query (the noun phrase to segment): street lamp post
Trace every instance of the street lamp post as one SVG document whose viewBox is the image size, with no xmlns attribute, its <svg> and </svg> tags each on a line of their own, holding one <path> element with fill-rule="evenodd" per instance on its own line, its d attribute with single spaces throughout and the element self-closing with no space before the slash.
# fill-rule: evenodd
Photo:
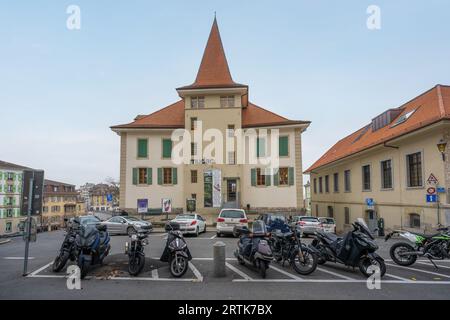
<svg viewBox="0 0 450 320">
<path fill-rule="evenodd" d="M 441 139 L 437 145 L 437 147 L 442 156 L 443 161 L 444 161 L 446 160 L 445 155 L 445 154 L 447 143 L 444 139 Z"/>
</svg>

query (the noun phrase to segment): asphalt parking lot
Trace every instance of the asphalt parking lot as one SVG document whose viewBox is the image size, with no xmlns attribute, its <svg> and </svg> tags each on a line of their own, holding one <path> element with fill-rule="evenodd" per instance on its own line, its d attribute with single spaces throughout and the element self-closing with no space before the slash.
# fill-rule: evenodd
<svg viewBox="0 0 450 320">
<path fill-rule="evenodd" d="M 328 263 L 320 267 L 310 276 L 300 276 L 288 266 L 277 263 L 272 263 L 265 279 L 261 279 L 257 272 L 250 267 L 239 265 L 233 255 L 237 240 L 233 238 L 217 238 L 211 230 L 197 238 L 189 236 L 186 238 L 193 257 L 188 271 L 182 279 L 176 279 L 171 276 L 167 264 L 159 261 L 165 242 L 165 234 L 155 233 L 149 237 L 150 244 L 146 248 L 146 263 L 144 271 L 137 277 L 130 277 L 127 272 L 127 258 L 123 252 L 128 236 L 113 236 L 111 242 L 112 249 L 103 266 L 92 269 L 87 279 L 82 281 L 82 290 L 67 290 L 65 270 L 57 274 L 51 271 L 51 264 L 63 239 L 63 231 L 38 234 L 38 241 L 32 244 L 30 252 L 29 273 L 27 277 L 22 277 L 24 242 L 19 238 L 15 238 L 9 243 L 0 245 L 0 299 L 153 299 L 345 299 L 447 299 L 450 295 L 450 261 L 438 261 L 438 271 L 427 260 L 421 260 L 410 267 L 400 267 L 390 261 L 388 251 L 395 239 L 386 243 L 380 239 L 380 254 L 386 259 L 387 272 L 381 283 L 381 289 L 368 290 L 365 277 L 358 271 L 341 265 Z M 214 278 L 213 273 L 213 244 L 218 241 L 222 241 L 226 244 L 227 274 L 225 278 Z"/>
</svg>

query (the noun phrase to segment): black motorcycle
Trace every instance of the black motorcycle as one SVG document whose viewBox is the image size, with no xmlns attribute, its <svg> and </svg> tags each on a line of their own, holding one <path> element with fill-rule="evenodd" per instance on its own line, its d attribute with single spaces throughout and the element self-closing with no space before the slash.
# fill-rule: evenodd
<svg viewBox="0 0 450 320">
<path fill-rule="evenodd" d="M 146 232 L 142 232 L 135 234 L 130 235 L 130 242 L 126 242 L 125 254 L 127 254 L 129 261 L 128 266 L 128 270 L 129 274 L 133 276 L 137 276 L 143 269 L 145 264 L 145 257 L 144 248 L 148 243 L 148 236 L 149 230 Z"/>
<path fill-rule="evenodd" d="M 78 248 L 78 254 L 77 263 L 81 272 L 81 279 L 83 279 L 87 274 L 91 266 L 95 265 L 102 264 L 105 257 L 109 254 L 110 246 L 110 238 L 107 230 L 107 226 L 98 224 L 96 225 L 89 224 L 85 225 L 81 225 L 76 237 L 76 244 Z"/>
<path fill-rule="evenodd" d="M 64 220 L 66 224 L 66 230 L 65 237 L 62 244 L 58 255 L 55 259 L 53 263 L 52 268 L 53 272 L 60 272 L 66 265 L 68 260 L 75 261 L 78 255 L 77 251 L 76 240 L 76 235 L 79 230 L 80 226 L 79 221 L 75 219 L 71 223 L 66 217 Z"/>
<path fill-rule="evenodd" d="M 269 243 L 274 257 L 277 262 L 282 262 L 282 266 L 284 266 L 285 261 L 289 261 L 289 263 L 298 274 L 307 275 L 315 271 L 317 267 L 318 259 L 316 254 L 319 253 L 315 248 L 307 246 L 301 242 L 300 237 L 301 237 L 300 232 L 293 227 L 290 232 L 283 232 L 276 230 L 272 231 Z"/>
<path fill-rule="evenodd" d="M 367 277 L 371 276 L 374 272 L 370 272 L 369 267 L 374 265 L 379 267 L 381 277 L 386 273 L 386 266 L 383 258 L 376 254 L 378 246 L 368 228 L 362 219 L 357 219 L 359 220 L 352 224 L 353 230 L 347 233 L 343 238 L 338 237 L 334 234 L 321 231 L 317 231 L 315 238 L 311 245 L 319 251 L 318 263 L 323 264 L 328 261 L 343 264 L 354 268 L 358 266 L 361 272 Z"/>
<path fill-rule="evenodd" d="M 160 261 L 169 263 L 170 271 L 173 276 L 177 278 L 181 277 L 187 272 L 190 260 L 192 260 L 192 257 L 182 234 L 180 228 L 179 224 L 175 222 L 171 222 L 167 224 L 165 228 L 168 233 L 167 236 L 166 246 L 160 259 Z"/>
<path fill-rule="evenodd" d="M 245 227 L 241 227 L 235 228 L 235 233 L 240 236 L 237 248 L 234 253 L 235 256 L 240 264 L 243 265 L 247 263 L 252 265 L 259 270 L 262 278 L 266 278 L 266 271 L 269 267 L 270 263 L 273 259 L 272 251 L 268 242 L 268 236 L 265 224 L 260 220 L 256 220 L 252 226 L 252 231 Z"/>
</svg>

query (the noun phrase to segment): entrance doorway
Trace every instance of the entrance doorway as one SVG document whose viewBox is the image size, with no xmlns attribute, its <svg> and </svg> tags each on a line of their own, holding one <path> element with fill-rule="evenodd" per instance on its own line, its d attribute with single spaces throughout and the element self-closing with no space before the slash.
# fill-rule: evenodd
<svg viewBox="0 0 450 320">
<path fill-rule="evenodd" d="M 366 219 L 368 226 L 369 230 L 373 232 L 377 229 L 378 225 L 377 219 L 377 215 L 375 211 L 373 210 L 367 210 L 366 213 Z"/>
<path fill-rule="evenodd" d="M 237 198 L 237 181 L 233 179 L 234 180 L 227 180 L 227 202 L 236 202 Z"/>
</svg>

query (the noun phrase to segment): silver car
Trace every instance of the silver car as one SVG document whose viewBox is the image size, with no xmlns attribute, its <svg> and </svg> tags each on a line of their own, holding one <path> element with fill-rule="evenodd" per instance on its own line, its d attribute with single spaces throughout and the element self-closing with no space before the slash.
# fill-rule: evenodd
<svg viewBox="0 0 450 320">
<path fill-rule="evenodd" d="M 152 231 L 152 223 L 133 217 L 129 216 L 115 216 L 101 223 L 107 226 L 107 229 L 110 234 L 126 234 L 131 235 L 137 233 L 143 233 Z"/>
<path fill-rule="evenodd" d="M 317 217 L 307 216 L 294 216 L 292 224 L 300 231 L 303 236 L 314 235 L 316 231 L 321 230 L 322 230 L 322 226 L 321 223 Z"/>
</svg>

